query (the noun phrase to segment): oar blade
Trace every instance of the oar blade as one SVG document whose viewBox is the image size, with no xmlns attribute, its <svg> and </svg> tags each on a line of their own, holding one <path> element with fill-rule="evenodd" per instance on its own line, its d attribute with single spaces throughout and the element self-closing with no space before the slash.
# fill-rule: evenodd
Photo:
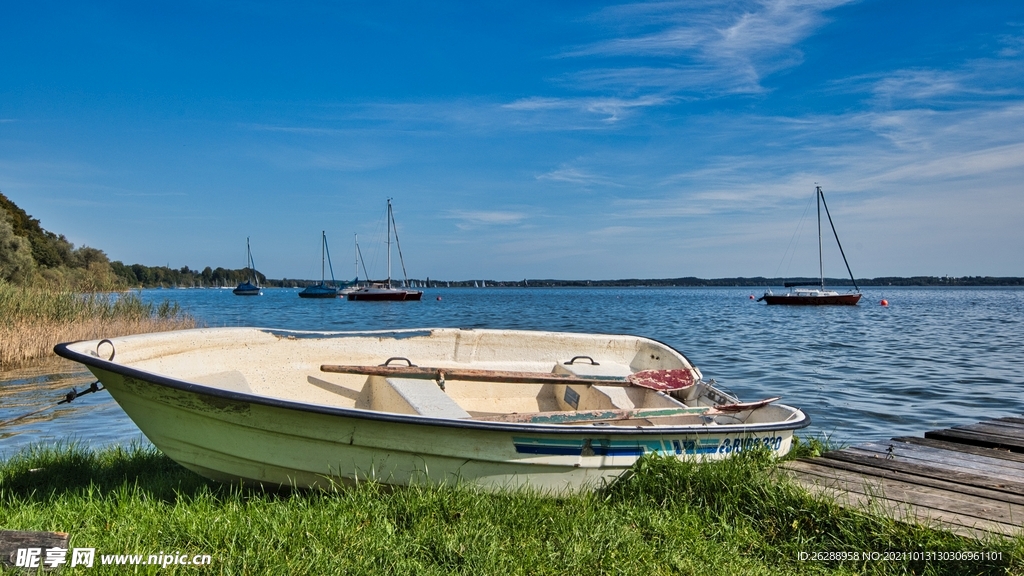
<svg viewBox="0 0 1024 576">
<path fill-rule="evenodd" d="M 630 383 L 636 386 L 664 392 L 686 389 L 696 384 L 696 378 L 692 369 L 670 369 L 668 370 L 645 370 L 631 374 L 627 379 Z"/>
</svg>

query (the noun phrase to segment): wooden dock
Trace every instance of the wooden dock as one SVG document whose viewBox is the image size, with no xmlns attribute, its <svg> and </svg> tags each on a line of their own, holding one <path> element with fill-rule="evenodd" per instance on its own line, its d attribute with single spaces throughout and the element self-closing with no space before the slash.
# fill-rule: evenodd
<svg viewBox="0 0 1024 576">
<path fill-rule="evenodd" d="M 812 492 L 834 496 L 839 504 L 890 516 L 903 521 L 916 522 L 971 537 L 987 537 L 993 534 L 1007 536 L 1020 535 L 1024 526 L 1024 418 L 1008 417 L 928 432 L 922 438 L 900 437 L 887 442 L 873 442 L 826 453 L 820 457 L 798 460 L 786 464 L 786 468 L 797 482 Z"/>
</svg>

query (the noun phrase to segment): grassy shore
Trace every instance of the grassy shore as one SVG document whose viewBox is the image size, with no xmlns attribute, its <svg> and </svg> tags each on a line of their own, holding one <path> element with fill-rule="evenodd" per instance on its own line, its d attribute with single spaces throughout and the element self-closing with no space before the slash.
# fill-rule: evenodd
<svg viewBox="0 0 1024 576">
<path fill-rule="evenodd" d="M 100 554 L 211 554 L 211 566 L 177 568 L 177 572 L 229 574 L 668 574 L 1024 574 L 1024 540 L 977 541 L 841 509 L 831 502 L 811 497 L 774 473 L 776 463 L 764 454 L 746 453 L 725 462 L 697 465 L 656 457 L 642 459 L 632 476 L 601 492 L 557 499 L 523 492 L 486 494 L 461 486 L 389 488 L 372 483 L 334 491 L 263 492 L 211 483 L 173 463 L 155 450 L 114 448 L 96 452 L 69 446 L 26 451 L 0 464 L 0 528 L 69 532 L 72 547 L 93 547 Z M 1000 560 L 960 562 L 915 560 L 823 562 L 799 560 L 801 552 L 981 551 L 1002 553 Z M 90 574 L 123 573 L 127 568 L 107 565 L 78 571 Z M 140 568 L 147 573 L 159 571 L 150 566 Z"/>
<path fill-rule="evenodd" d="M 0 369 L 29 360 L 50 355 L 54 345 L 61 342 L 195 327 L 195 321 L 181 311 L 177 304 L 165 303 L 158 305 L 144 303 L 135 293 L 97 293 L 83 294 L 65 290 L 52 290 L 16 286 L 0 281 Z"/>
</svg>

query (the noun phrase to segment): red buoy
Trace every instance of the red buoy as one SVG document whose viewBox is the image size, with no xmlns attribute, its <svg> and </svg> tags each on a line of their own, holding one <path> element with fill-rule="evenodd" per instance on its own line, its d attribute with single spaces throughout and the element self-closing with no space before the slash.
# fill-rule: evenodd
<svg viewBox="0 0 1024 576">
<path fill-rule="evenodd" d="M 754 295 L 749 295 L 749 299 L 751 300 L 755 299 Z"/>
<path fill-rule="evenodd" d="M 884 299 L 880 301 L 880 305 L 884 307 L 887 307 L 888 305 L 888 301 L 885 299 Z"/>
<path fill-rule="evenodd" d="M 442 299 L 439 295 L 436 299 L 437 301 L 441 301 Z"/>
</svg>

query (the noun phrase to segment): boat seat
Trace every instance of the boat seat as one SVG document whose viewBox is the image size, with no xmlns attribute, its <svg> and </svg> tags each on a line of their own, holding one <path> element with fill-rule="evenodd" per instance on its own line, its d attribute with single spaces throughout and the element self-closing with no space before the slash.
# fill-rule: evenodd
<svg viewBox="0 0 1024 576">
<path fill-rule="evenodd" d="M 421 415 L 435 418 L 468 419 L 472 416 L 453 400 L 432 381 L 419 379 L 373 377 L 374 382 L 371 408 L 374 410 Z"/>
<path fill-rule="evenodd" d="M 628 410 L 636 408 L 636 404 L 629 396 L 625 388 L 617 386 L 579 385 L 558 385 L 554 392 L 562 410 L 583 410 L 616 409 Z M 591 378 L 607 378 L 611 380 L 623 380 L 633 372 L 628 365 L 606 362 L 592 364 L 585 362 L 566 364 L 561 362 L 556 365 L 552 373 Z"/>
</svg>

